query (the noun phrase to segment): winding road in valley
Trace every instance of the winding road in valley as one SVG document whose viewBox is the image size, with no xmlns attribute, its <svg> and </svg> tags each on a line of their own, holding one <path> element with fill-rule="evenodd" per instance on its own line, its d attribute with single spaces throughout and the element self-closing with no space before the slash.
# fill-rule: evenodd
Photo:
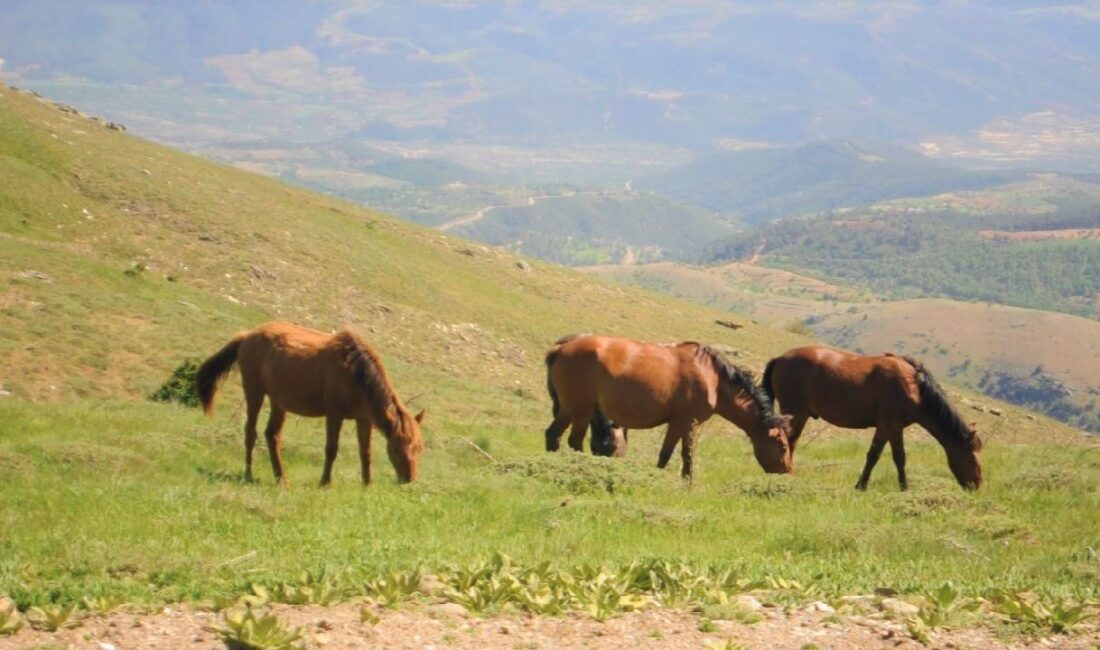
<svg viewBox="0 0 1100 650">
<path fill-rule="evenodd" d="M 475 223 L 485 218 L 489 212 L 496 209 L 512 207 L 532 206 L 541 201 L 556 198 L 591 195 L 604 195 L 605 191 L 575 191 L 570 192 L 532 196 L 527 198 L 525 202 L 520 204 L 512 203 L 488 206 L 480 209 L 473 213 L 441 224 L 435 227 L 441 231 L 449 231 L 457 228 Z"/>
</svg>

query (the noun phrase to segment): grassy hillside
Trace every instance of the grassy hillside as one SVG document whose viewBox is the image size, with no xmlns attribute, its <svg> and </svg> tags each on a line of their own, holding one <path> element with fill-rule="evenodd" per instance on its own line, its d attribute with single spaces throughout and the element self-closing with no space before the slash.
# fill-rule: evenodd
<svg viewBox="0 0 1100 650">
<path fill-rule="evenodd" d="M 1004 182 L 1011 174 L 969 172 L 932 159 L 899 146 L 876 142 L 844 140 L 834 140 L 789 147 L 750 149 L 713 154 L 669 171 L 639 180 L 639 186 L 756 224 L 775 218 L 851 206 L 859 206 L 890 198 L 932 195 L 951 190 L 973 189 Z"/>
<path fill-rule="evenodd" d="M 981 390 L 988 395 L 1040 411 L 1095 432 L 1100 430 L 1100 381 L 1095 370 L 1100 367 L 1100 323 L 1094 320 L 1058 313 L 937 299 L 904 301 L 832 309 L 812 319 L 813 332 L 839 345 L 860 350 L 902 350 L 921 357 L 937 375 Z"/>
<path fill-rule="evenodd" d="M 1094 524 L 1100 468 L 1094 449 L 1075 431 L 1007 406 L 1002 415 L 975 413 L 986 443 L 987 489 L 966 495 L 953 483 L 939 448 L 922 432 L 909 435 L 911 493 L 899 493 L 886 460 L 866 495 L 851 490 L 867 443 L 866 432 L 823 432 L 796 457 L 797 476 L 764 476 L 742 434 L 718 420 L 704 427 L 695 483 L 652 469 L 660 437 L 655 432 L 632 435 L 631 458 L 622 461 L 540 451 L 549 411 L 540 354 L 552 339 L 575 330 L 612 332 L 658 340 L 698 339 L 727 346 L 736 362 L 758 369 L 766 358 L 806 339 L 749 323 L 735 332 L 714 323 L 730 314 L 583 276 L 416 227 L 338 201 L 157 147 L 8 89 L 0 89 L 0 321 L 0 384 L 13 395 L 0 398 L 0 530 L 0 591 L 24 606 L 102 596 L 157 603 L 240 594 L 254 584 L 273 585 L 309 569 L 339 573 L 353 589 L 385 570 L 467 564 L 501 550 L 527 566 L 549 559 L 570 566 L 655 558 L 728 568 L 749 582 L 721 586 L 723 595 L 769 577 L 800 580 L 796 598 L 828 598 L 885 586 L 913 594 L 956 580 L 971 595 L 1033 590 L 1058 601 L 1097 598 L 1097 570 L 1084 549 L 1100 546 Z M 144 399 L 183 358 L 210 354 L 238 329 L 274 317 L 330 328 L 350 323 L 377 345 L 403 396 L 419 393 L 429 412 L 420 482 L 403 488 L 392 481 L 376 436 L 377 485 L 366 491 L 356 484 L 353 437 L 346 434 L 332 490 L 319 490 L 321 422 L 291 417 L 286 436 L 290 492 L 275 490 L 261 460 L 258 485 L 241 484 L 241 405 L 233 377 L 216 417 Z"/>
<path fill-rule="evenodd" d="M 0 234 L 0 262 L 7 284 L 0 317 L 5 388 L 20 397 L 141 396 L 154 389 L 182 357 L 210 352 L 238 329 L 268 318 L 283 318 L 330 329 L 346 323 L 365 331 L 404 376 L 403 364 L 414 366 L 420 384 L 475 381 L 513 389 L 517 383 L 542 397 L 541 352 L 557 337 L 576 330 L 613 331 L 660 340 L 699 338 L 742 348 L 753 361 L 792 341 L 763 328 L 732 334 L 712 325 L 714 311 L 692 308 L 675 322 L 663 317 L 673 303 L 657 296 L 624 291 L 536 261 L 523 270 L 516 256 L 414 226 L 335 200 L 158 147 L 4 88 L 0 132 Z"/>
<path fill-rule="evenodd" d="M 890 298 L 941 297 L 983 301 L 1091 316 L 1100 315 L 1100 243 L 1093 232 L 1100 224 L 1100 187 L 1089 183 L 1058 179 L 1000 187 L 992 191 L 896 201 L 855 210 L 840 210 L 803 218 L 779 220 L 713 245 L 704 257 L 712 262 L 758 258 L 760 263 L 869 289 Z"/>
</svg>

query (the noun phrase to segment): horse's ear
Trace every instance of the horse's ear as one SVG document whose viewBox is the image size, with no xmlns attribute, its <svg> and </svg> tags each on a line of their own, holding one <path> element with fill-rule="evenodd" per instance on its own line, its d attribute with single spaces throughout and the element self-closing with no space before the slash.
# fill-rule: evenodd
<svg viewBox="0 0 1100 650">
<path fill-rule="evenodd" d="M 418 424 L 423 422 L 424 419 L 426 415 L 426 409 L 422 409 L 420 412 L 415 415 L 415 420 L 416 420 Z"/>
</svg>

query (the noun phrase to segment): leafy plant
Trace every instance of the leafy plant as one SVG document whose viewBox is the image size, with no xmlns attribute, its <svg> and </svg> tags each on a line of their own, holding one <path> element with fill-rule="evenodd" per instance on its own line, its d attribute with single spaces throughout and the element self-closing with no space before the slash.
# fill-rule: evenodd
<svg viewBox="0 0 1100 650">
<path fill-rule="evenodd" d="M 86 597 L 82 599 L 84 609 L 90 613 L 99 614 L 105 614 L 119 609 L 126 605 L 126 601 L 116 596 L 100 596 L 98 597 Z"/>
<path fill-rule="evenodd" d="M 974 611 L 981 604 L 979 600 L 962 598 L 960 590 L 950 581 L 933 590 L 925 591 L 921 596 L 922 602 L 917 616 L 926 627 L 933 629 L 950 626 L 960 621 L 963 614 Z"/>
<path fill-rule="evenodd" d="M 422 570 L 418 569 L 410 573 L 392 572 L 378 579 L 366 582 L 364 586 L 364 591 L 367 597 L 389 608 L 394 608 L 417 592 L 423 580 Z"/>
<path fill-rule="evenodd" d="M 251 608 L 247 608 L 242 612 L 225 612 L 223 616 L 225 626 L 215 631 L 230 650 L 305 650 L 305 644 L 301 642 L 303 638 L 303 630 L 299 627 L 290 627 L 274 614 L 266 613 L 259 618 Z"/>
<path fill-rule="evenodd" d="M 199 359 L 188 358 L 176 367 L 169 379 L 150 395 L 148 399 L 161 402 L 175 402 L 190 407 L 196 407 L 201 403 L 197 391 L 195 379 L 199 366 Z"/>
<path fill-rule="evenodd" d="M 1002 594 L 997 600 L 997 611 L 1006 616 L 1011 620 L 1032 627 L 1062 634 L 1070 632 L 1075 626 L 1096 615 L 1085 604 L 1068 601 L 1059 601 L 1049 606 L 1043 603 L 1033 592 L 1019 592 L 1014 594 Z"/>
<path fill-rule="evenodd" d="M 31 608 L 28 614 L 28 618 L 33 626 L 46 631 L 53 632 L 61 629 L 77 627 L 82 624 L 74 602 L 67 605 L 50 605 Z"/>
<path fill-rule="evenodd" d="M 273 597 L 274 601 L 294 605 L 310 604 L 327 605 L 337 602 L 343 598 L 343 592 L 339 586 L 337 578 L 324 572 L 315 576 L 311 571 L 302 571 L 296 583 L 281 583 L 275 588 Z"/>
</svg>

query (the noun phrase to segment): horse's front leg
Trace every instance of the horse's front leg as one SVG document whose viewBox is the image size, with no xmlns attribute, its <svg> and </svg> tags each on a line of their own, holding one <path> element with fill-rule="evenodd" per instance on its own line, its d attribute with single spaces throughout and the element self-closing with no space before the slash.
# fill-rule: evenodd
<svg viewBox="0 0 1100 650">
<path fill-rule="evenodd" d="M 325 461 L 320 486 L 326 486 L 330 484 L 331 478 L 332 467 L 338 451 L 339 438 L 340 432 L 343 422 L 343 418 L 339 415 L 328 415 L 326 418 L 326 434 Z"/>
<path fill-rule="evenodd" d="M 865 466 L 859 479 L 855 487 L 860 490 L 866 490 L 867 485 L 872 471 L 880 456 L 887 441 L 887 435 L 881 427 L 876 429 L 870 449 L 867 453 Z"/>
<path fill-rule="evenodd" d="M 790 435 L 788 440 L 792 457 L 798 442 L 809 417 L 806 414 L 792 415 L 790 423 Z"/>
<path fill-rule="evenodd" d="M 908 485 L 906 471 L 905 467 L 906 463 L 906 457 L 903 438 L 903 433 L 899 429 L 889 440 L 893 459 L 897 470 L 900 489 L 904 491 L 908 489 Z"/>
<path fill-rule="evenodd" d="M 361 466 L 362 478 L 364 485 L 371 485 L 371 446 L 372 425 L 370 421 L 366 419 L 357 419 L 357 433 Z"/>
</svg>

